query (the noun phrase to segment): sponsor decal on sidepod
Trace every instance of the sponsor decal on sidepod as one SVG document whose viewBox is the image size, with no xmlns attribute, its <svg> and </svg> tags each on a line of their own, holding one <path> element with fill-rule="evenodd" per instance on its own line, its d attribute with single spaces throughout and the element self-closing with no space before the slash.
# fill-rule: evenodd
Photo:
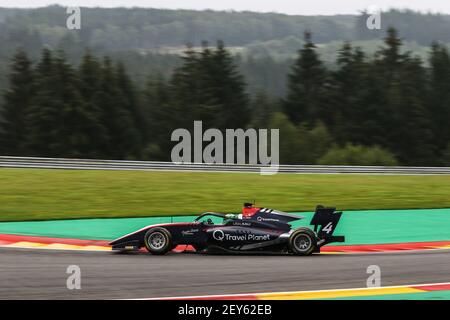
<svg viewBox="0 0 450 320">
<path fill-rule="evenodd" d="M 189 229 L 191 230 L 186 230 L 181 232 L 182 235 L 185 236 L 190 236 L 199 231 L 199 229 Z"/>
<path fill-rule="evenodd" d="M 251 233 L 247 234 L 237 235 L 233 235 L 226 233 L 222 230 L 218 229 L 220 230 L 215 230 L 213 233 L 213 238 L 218 241 L 228 240 L 235 241 L 265 241 L 270 239 L 270 235 L 266 234 L 267 235 L 256 235 Z"/>
</svg>

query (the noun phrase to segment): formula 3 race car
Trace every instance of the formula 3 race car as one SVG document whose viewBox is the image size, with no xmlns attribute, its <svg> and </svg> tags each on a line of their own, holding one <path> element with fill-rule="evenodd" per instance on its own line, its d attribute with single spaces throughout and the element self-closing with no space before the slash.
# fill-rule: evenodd
<svg viewBox="0 0 450 320">
<path fill-rule="evenodd" d="M 315 229 L 304 227 L 293 229 L 289 223 L 293 221 L 303 219 L 304 217 L 276 210 L 265 208 L 256 208 L 250 203 L 245 203 L 241 214 L 227 214 L 211 212 L 206 212 L 197 217 L 194 222 L 151 225 L 117 239 L 111 242 L 112 249 L 121 251 L 138 250 L 143 246 L 152 254 L 161 255 L 167 253 L 178 245 L 190 245 L 198 252 L 214 252 L 218 251 L 232 253 L 259 252 L 278 252 L 299 255 L 309 255 L 313 253 L 319 253 L 321 247 L 331 242 L 345 242 L 344 236 L 332 236 L 343 212 L 336 212 L 334 208 L 326 208 L 318 206 L 310 223 Z M 222 220 L 221 224 L 214 224 L 212 218 Z"/>
<path fill-rule="evenodd" d="M 206 252 L 219 251 L 231 253 L 262 252 L 274 252 L 299 255 L 309 255 L 320 252 L 321 247 L 331 242 L 345 242 L 344 236 L 333 236 L 334 231 L 341 217 L 342 212 L 336 212 L 334 208 L 317 207 L 310 223 L 315 228 L 300 227 L 294 230 L 289 223 L 305 218 L 301 216 L 267 208 L 256 208 L 250 203 L 245 203 L 241 214 L 227 214 L 211 212 L 206 212 L 200 215 L 192 222 L 151 225 L 121 237 L 111 242 L 112 249 L 121 251 L 138 250 L 142 247 L 146 248 L 148 252 L 157 255 L 165 254 L 179 245 L 190 245 L 198 252 Z M 212 219 L 223 220 L 221 224 L 214 224 Z"/>
</svg>

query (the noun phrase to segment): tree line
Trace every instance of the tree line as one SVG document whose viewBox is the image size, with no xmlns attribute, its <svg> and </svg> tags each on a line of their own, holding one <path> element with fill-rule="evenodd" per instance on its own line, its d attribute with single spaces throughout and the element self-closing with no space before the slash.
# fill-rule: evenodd
<svg viewBox="0 0 450 320">
<path fill-rule="evenodd" d="M 294 16 L 272 13 L 177 10 L 170 10 L 143 8 L 81 8 L 82 29 L 78 30 L 68 30 L 65 23 L 68 16 L 65 7 L 55 5 L 46 7 L 30 9 L 0 8 L 0 91 L 6 88 L 7 62 L 17 47 L 22 47 L 32 61 L 38 61 L 43 47 L 63 49 L 69 62 L 78 65 L 85 49 L 89 48 L 93 55 L 107 55 L 113 60 L 119 59 L 124 63 L 131 78 L 138 83 L 145 83 L 146 74 L 160 72 L 168 77 L 180 63 L 178 52 L 188 42 L 198 44 L 203 40 L 214 41 L 222 39 L 234 55 L 240 71 L 246 79 L 248 91 L 253 94 L 260 88 L 282 98 L 286 93 L 286 75 L 298 48 L 303 45 L 301 30 L 314 30 L 314 41 L 321 44 L 318 49 L 327 67 L 334 67 L 336 47 L 344 40 L 355 41 L 370 54 L 379 44 L 385 33 L 385 26 L 393 25 L 405 40 L 405 48 L 425 56 L 426 47 L 434 40 L 450 44 L 450 15 L 436 14 L 426 14 L 405 10 L 391 10 L 382 13 L 382 30 L 369 30 L 366 26 L 368 14 L 364 12 L 359 15 L 311 16 Z"/>
<path fill-rule="evenodd" d="M 7 41 L 10 47 L 15 41 L 30 47 L 39 43 L 54 46 L 59 42 L 73 41 L 92 48 L 112 50 L 127 50 L 131 48 L 157 48 L 161 46 L 179 46 L 187 42 L 198 43 L 203 40 L 213 41 L 220 38 L 232 46 L 244 46 L 259 41 L 275 40 L 291 36 L 299 37 L 299 30 L 315 30 L 315 38 L 318 43 L 326 43 L 334 41 L 382 38 L 385 30 L 369 30 L 365 24 L 370 13 L 362 12 L 358 15 L 309 16 L 268 13 L 203 10 L 205 11 L 156 9 L 152 8 L 94 8 L 82 7 L 82 28 L 76 33 L 66 29 L 65 23 L 67 16 L 66 7 L 55 5 L 31 9 L 0 8 L 0 40 Z M 450 35 L 448 31 L 450 23 L 449 15 L 434 13 L 422 13 L 409 10 L 392 9 L 382 12 L 382 26 L 394 26 L 409 41 L 414 41 L 428 46 L 431 34 L 434 40 L 450 43 Z"/>
<path fill-rule="evenodd" d="M 275 97 L 262 90 L 251 96 L 232 56 L 220 40 L 214 48 L 204 42 L 200 51 L 187 47 L 182 62 L 170 76 L 150 74 L 143 89 L 131 80 L 123 64 L 108 57 L 99 58 L 87 51 L 78 65 L 70 65 L 63 51 L 43 50 L 38 62 L 33 64 L 23 49 L 17 52 L 12 61 L 8 88 L 3 97 L 4 102 L 0 115 L 0 153 L 11 155 L 123 159 L 170 160 L 170 151 L 174 143 L 170 141 L 170 133 L 177 128 L 192 128 L 193 120 L 203 120 L 203 128 L 280 128 L 280 159 L 282 163 L 317 164 L 408 165 L 450 165 L 450 55 L 445 46 L 436 42 L 432 44 L 427 65 L 412 54 L 401 50 L 402 42 L 395 29 L 390 28 L 384 39 L 384 44 L 373 57 L 369 57 L 359 48 L 346 41 L 337 54 L 336 68 L 328 69 L 321 60 L 310 33 L 305 33 L 303 46 L 289 72 L 287 94 L 282 98 Z"/>
</svg>

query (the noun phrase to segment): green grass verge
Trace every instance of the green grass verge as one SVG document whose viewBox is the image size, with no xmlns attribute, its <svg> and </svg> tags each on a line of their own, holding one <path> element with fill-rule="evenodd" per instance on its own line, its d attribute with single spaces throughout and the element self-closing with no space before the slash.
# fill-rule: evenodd
<svg viewBox="0 0 450 320">
<path fill-rule="evenodd" d="M 272 176 L 263 176 L 256 174 L 232 173 L 206 173 L 174 172 L 58 170 L 34 169 L 0 169 L 0 221 L 7 221 L 107 217 L 122 217 L 186 215 L 212 210 L 226 212 L 235 212 L 239 210 L 243 202 L 255 200 L 260 205 L 287 211 L 312 211 L 317 204 L 336 206 L 340 210 L 369 209 L 443 208 L 450 207 L 450 176 L 400 176 L 378 175 L 336 175 L 280 174 Z"/>
</svg>

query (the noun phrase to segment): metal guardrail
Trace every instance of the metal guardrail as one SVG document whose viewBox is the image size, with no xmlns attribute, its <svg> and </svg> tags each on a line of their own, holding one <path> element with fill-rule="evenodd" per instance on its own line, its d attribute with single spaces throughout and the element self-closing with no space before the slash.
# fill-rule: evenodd
<svg viewBox="0 0 450 320">
<path fill-rule="evenodd" d="M 255 165 L 215 164 L 194 163 L 182 164 L 176 164 L 169 162 L 145 161 L 111 160 L 83 159 L 53 158 L 27 157 L 0 156 L 0 167 L 13 168 L 32 168 L 55 169 L 74 169 L 97 170 L 150 170 L 179 171 L 240 172 L 252 172 L 259 173 L 263 166 Z M 407 174 L 411 175 L 442 174 L 450 174 L 450 167 L 414 167 L 394 166 L 390 167 L 378 166 L 333 166 L 311 165 L 280 165 L 278 169 L 278 173 L 309 173 L 332 174 L 344 173 L 363 174 Z"/>
</svg>

